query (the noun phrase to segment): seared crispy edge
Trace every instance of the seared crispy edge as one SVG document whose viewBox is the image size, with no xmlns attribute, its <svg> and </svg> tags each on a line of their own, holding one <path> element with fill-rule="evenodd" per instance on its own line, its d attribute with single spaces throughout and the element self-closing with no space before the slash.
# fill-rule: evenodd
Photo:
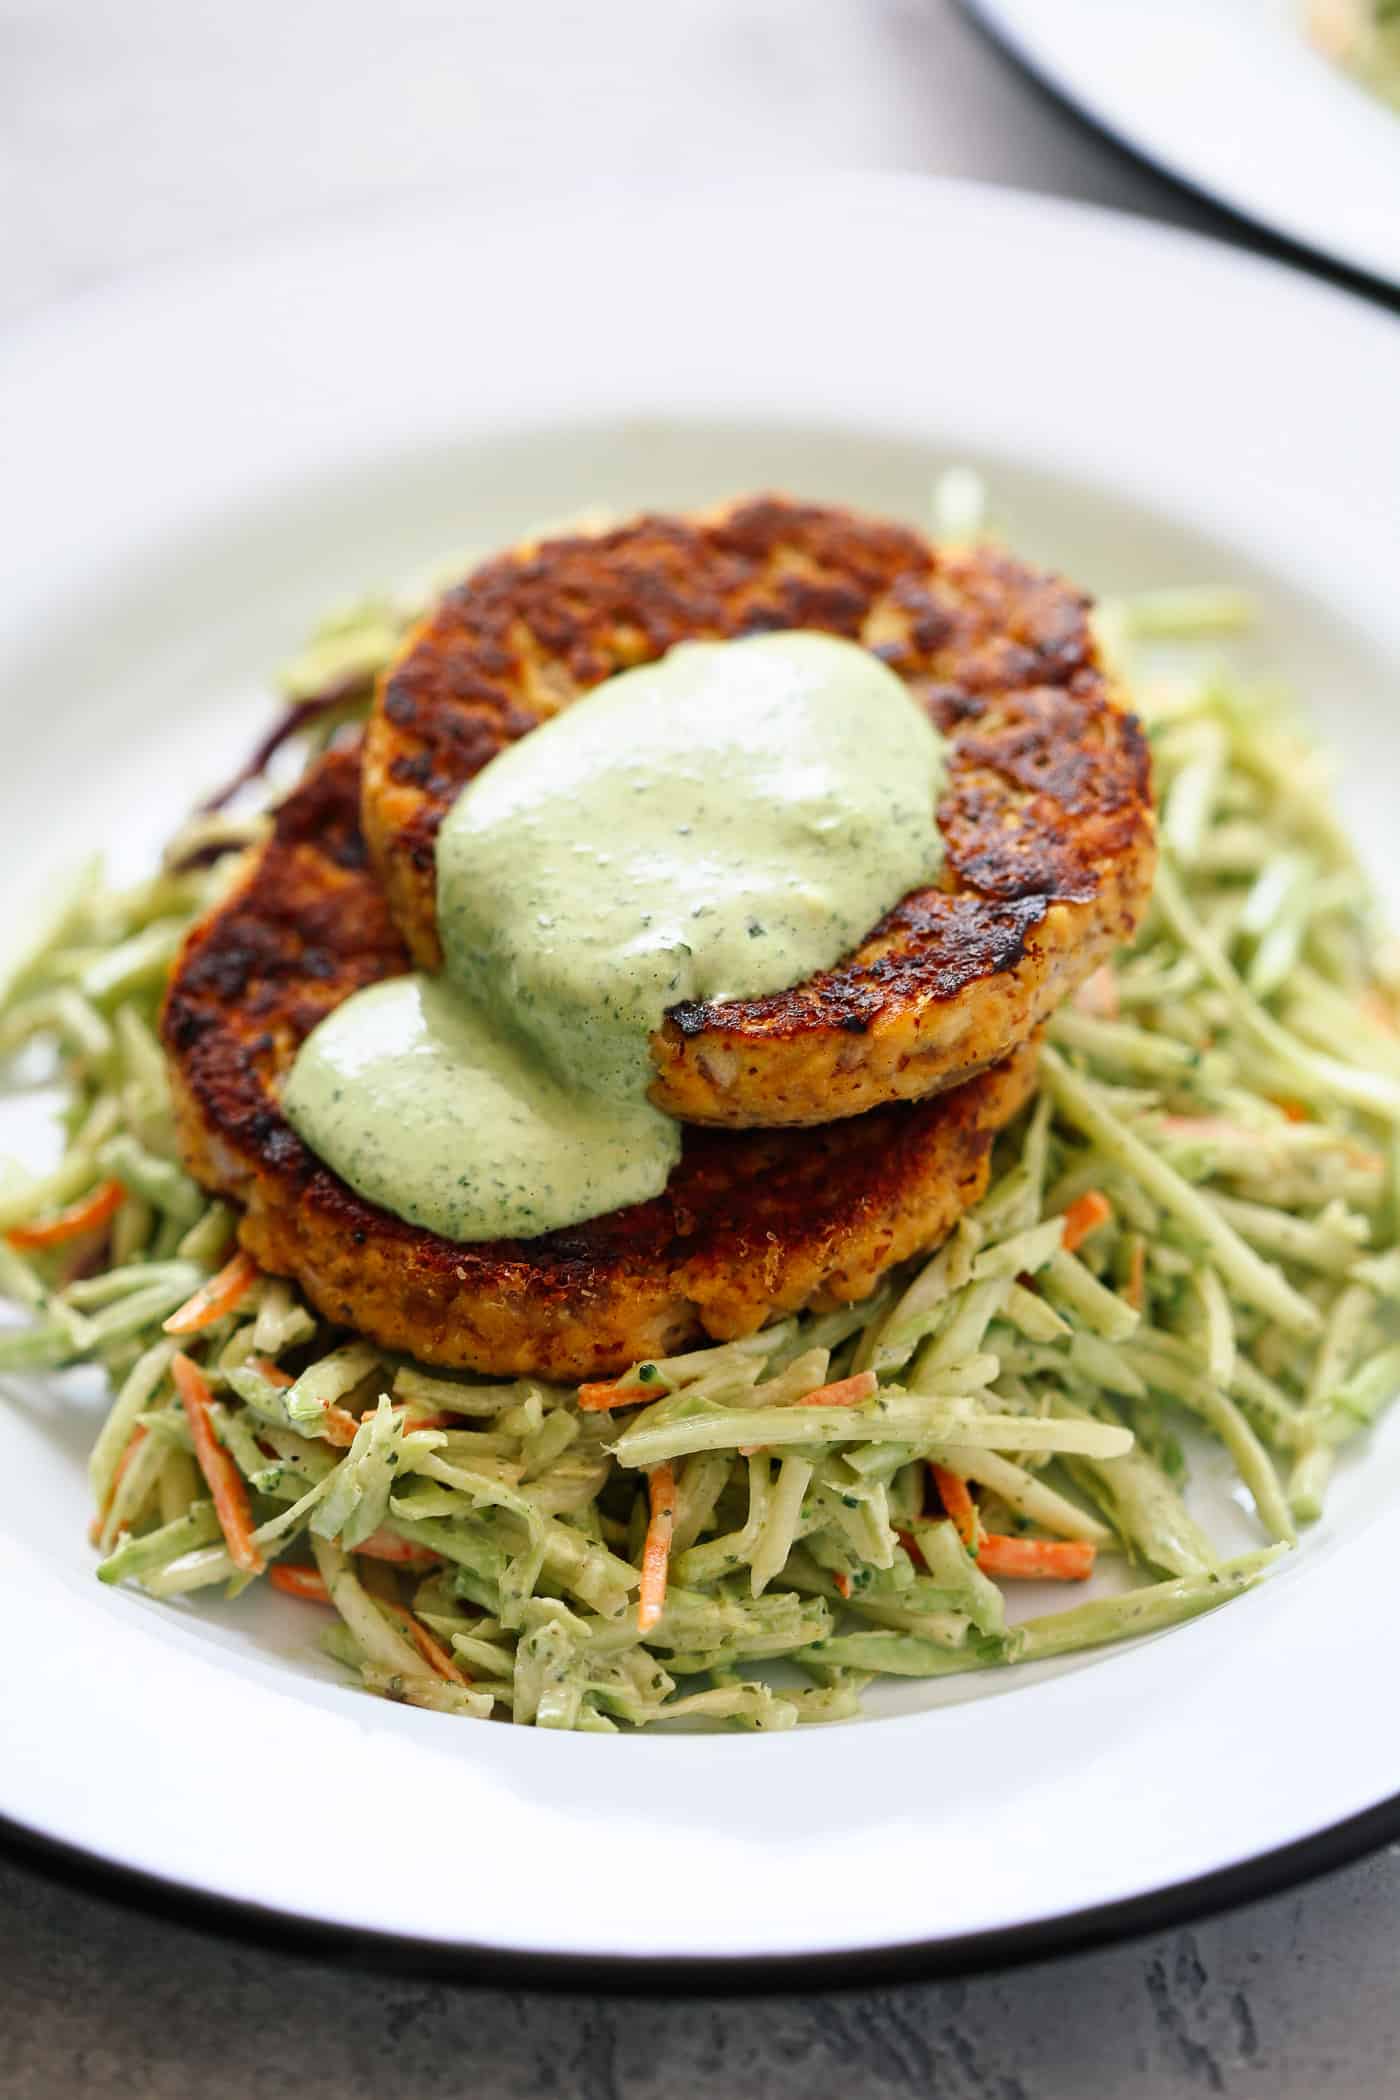
<svg viewBox="0 0 1400 2100">
<path fill-rule="evenodd" d="M 324 758 L 278 812 L 272 839 L 251 858 L 234 892 L 191 932 L 172 978 L 162 1018 L 184 1155 L 195 1176 L 244 1205 L 239 1237 L 265 1269 L 294 1277 L 324 1317 L 433 1364 L 564 1379 L 608 1374 L 643 1356 L 753 1331 L 780 1312 L 866 1294 L 886 1268 L 940 1239 L 985 1185 L 991 1140 L 1033 1088 L 1034 1048 L 955 1093 L 814 1131 L 687 1131 L 685 1155 L 663 1196 L 578 1227 L 532 1240 L 459 1245 L 413 1227 L 359 1198 L 306 1148 L 279 1113 L 278 1085 L 309 1028 L 354 989 L 404 968 L 406 958 L 366 859 L 357 824 L 358 758 L 343 751 Z"/>
<path fill-rule="evenodd" d="M 1135 718 L 1115 704 L 1098 667 L 1084 598 L 993 547 L 941 551 L 899 525 L 769 496 L 696 519 L 649 515 L 608 532 L 547 541 L 488 561 L 420 626 L 382 679 L 367 744 L 364 822 L 374 856 L 409 944 L 430 968 L 439 962 L 434 895 L 436 831 L 460 788 L 503 746 L 615 671 L 655 658 L 680 639 L 806 627 L 862 640 L 904 677 L 949 739 L 949 782 L 938 814 L 948 859 L 940 887 L 907 897 L 838 968 L 768 999 L 677 1006 L 652 1041 L 656 1103 L 684 1120 L 734 1125 L 820 1123 L 958 1083 L 1006 1055 L 1135 928 L 1150 890 L 1155 855 L 1147 746 Z"/>
</svg>

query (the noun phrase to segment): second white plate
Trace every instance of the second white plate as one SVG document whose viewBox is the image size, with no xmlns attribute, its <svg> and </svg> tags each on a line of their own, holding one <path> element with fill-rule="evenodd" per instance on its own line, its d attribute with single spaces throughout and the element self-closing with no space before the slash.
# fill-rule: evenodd
<svg viewBox="0 0 1400 2100">
<path fill-rule="evenodd" d="M 1360 272 L 1400 286 L 1400 115 L 1323 57 L 1307 38 L 1303 0 L 972 0 L 971 4 L 1025 64 L 1117 139 L 1183 182 L 1292 242 Z"/>
</svg>

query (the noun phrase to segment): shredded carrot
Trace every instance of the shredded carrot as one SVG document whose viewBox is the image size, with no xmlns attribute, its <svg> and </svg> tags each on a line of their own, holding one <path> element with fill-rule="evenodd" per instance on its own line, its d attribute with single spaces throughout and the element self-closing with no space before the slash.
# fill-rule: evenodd
<svg viewBox="0 0 1400 2100">
<path fill-rule="evenodd" d="M 1364 993 L 1359 1001 L 1363 1013 L 1375 1024 L 1389 1033 L 1397 1033 L 1397 1017 L 1393 1006 L 1383 992 L 1373 988 Z"/>
<path fill-rule="evenodd" d="M 878 1379 L 873 1371 L 863 1371 L 815 1390 L 794 1403 L 801 1406 L 841 1406 L 856 1405 L 873 1396 L 878 1388 Z"/>
<path fill-rule="evenodd" d="M 115 1470 L 108 1496 L 108 1505 L 114 1500 L 117 1491 L 137 1451 L 149 1433 L 146 1425 L 139 1423 L 135 1427 Z"/>
<path fill-rule="evenodd" d="M 980 1523 L 976 1506 L 965 1479 L 935 1462 L 930 1462 L 930 1472 L 944 1510 L 953 1523 L 965 1547 L 974 1550 L 979 1542 Z"/>
<path fill-rule="evenodd" d="M 1115 973 L 1111 965 L 1105 964 L 1089 976 L 1079 987 L 1073 996 L 1071 1003 L 1076 1010 L 1092 1017 L 1111 1021 L 1119 1018 L 1120 1002 Z"/>
<path fill-rule="evenodd" d="M 1142 1238 L 1136 1238 L 1132 1245 L 1129 1274 L 1125 1291 L 1126 1300 L 1136 1310 L 1141 1311 L 1145 1302 L 1146 1268 L 1146 1246 Z"/>
<path fill-rule="evenodd" d="M 326 1440 L 336 1446 L 347 1447 L 352 1443 L 360 1425 L 359 1420 L 348 1411 L 332 1403 L 327 1403 L 322 1412 Z M 295 1382 L 292 1376 L 266 1358 L 255 1356 L 247 1358 L 245 1366 L 272 1385 L 283 1390 L 290 1388 Z"/>
<path fill-rule="evenodd" d="M 268 1569 L 268 1579 L 273 1586 L 286 1594 L 308 1601 L 329 1606 L 332 1602 L 329 1591 L 319 1572 L 313 1568 L 275 1563 Z"/>
<path fill-rule="evenodd" d="M 321 1412 L 321 1423 L 325 1429 L 325 1442 L 344 1447 L 355 1444 L 355 1433 L 359 1428 L 359 1418 L 345 1407 L 336 1407 L 335 1401 L 327 1401 Z M 271 1386 L 276 1386 L 283 1392 L 296 1383 L 292 1375 L 265 1357 L 250 1357 L 243 1369 L 254 1371 Z"/>
<path fill-rule="evenodd" d="M 415 1618 L 406 1614 L 403 1623 L 406 1630 L 430 1667 L 441 1677 L 460 1686 L 467 1687 L 471 1681 L 447 1652 Z"/>
<path fill-rule="evenodd" d="M 648 1399 L 661 1397 L 660 1382 L 650 1385 L 623 1385 L 615 1381 L 584 1383 L 578 1388 L 577 1403 L 582 1411 L 604 1411 L 615 1407 L 636 1405 Z"/>
<path fill-rule="evenodd" d="M 652 1468 L 649 1474 L 650 1519 L 644 1541 L 637 1627 L 644 1636 L 661 1620 L 665 1599 L 676 1504 L 675 1470 L 669 1461 Z"/>
<path fill-rule="evenodd" d="M 1201 1141 L 1250 1139 L 1253 1135 L 1246 1127 L 1222 1117 L 1206 1115 L 1201 1116 L 1167 1115 L 1161 1118 L 1162 1131 L 1176 1138 Z"/>
<path fill-rule="evenodd" d="M 212 1493 L 215 1509 L 231 1560 L 241 1572 L 260 1574 L 267 1564 L 254 1539 L 248 1494 L 240 1472 L 217 1438 L 211 1412 L 212 1394 L 202 1373 L 189 1357 L 180 1352 L 172 1360 L 171 1373 L 191 1429 L 196 1460 Z"/>
<path fill-rule="evenodd" d="M 414 1644 L 436 1674 L 462 1687 L 468 1686 L 470 1681 L 453 1659 L 418 1621 L 409 1612 L 395 1611 L 394 1622 Z M 269 1569 L 269 1580 L 277 1588 L 292 1596 L 330 1606 L 333 1601 L 322 1576 L 314 1569 L 277 1563 Z"/>
<path fill-rule="evenodd" d="M 164 1332 L 180 1336 L 196 1333 L 213 1324 L 235 1310 L 259 1280 L 260 1272 L 250 1256 L 241 1250 L 163 1322 Z"/>
<path fill-rule="evenodd" d="M 431 1550 L 414 1544 L 384 1529 L 379 1529 L 352 1550 L 368 1558 L 388 1563 L 418 1568 L 441 1565 L 441 1556 Z"/>
<path fill-rule="evenodd" d="M 852 1585 L 850 1575 L 844 1571 L 837 1571 L 833 1578 L 834 1584 L 840 1596 L 844 1599 L 849 1599 L 852 1593 Z"/>
<path fill-rule="evenodd" d="M 1077 1581 L 1087 1579 L 1093 1571 L 1096 1549 L 1091 1541 L 1034 1538 L 985 1534 L 978 1552 L 977 1565 L 985 1574 L 1007 1578 Z"/>
<path fill-rule="evenodd" d="M 84 1198 L 47 1219 L 12 1228 L 6 1236 L 11 1246 L 19 1250 L 42 1250 L 61 1245 L 106 1224 L 125 1200 L 126 1190 L 119 1181 L 109 1180 L 100 1184 Z"/>
<path fill-rule="evenodd" d="M 1384 1169 L 1385 1163 L 1383 1155 L 1370 1151 L 1353 1143 L 1343 1143 L 1342 1149 L 1350 1164 L 1367 1172 L 1378 1173 Z"/>
<path fill-rule="evenodd" d="M 874 1372 L 864 1371 L 816 1389 L 790 1404 L 797 1406 L 843 1406 L 856 1405 L 871 1397 L 878 1389 L 878 1378 Z M 750 1457 L 764 1450 L 765 1446 L 756 1444 L 738 1446 L 740 1456 Z"/>
<path fill-rule="evenodd" d="M 123 1479 L 137 1451 L 149 1433 L 145 1425 L 138 1423 L 134 1428 L 114 1471 L 111 1482 L 99 1512 L 92 1520 L 89 1529 L 89 1540 L 96 1545 L 99 1541 Z"/>
<path fill-rule="evenodd" d="M 1296 1099 L 1285 1097 L 1269 1097 L 1290 1123 L 1298 1124 L 1310 1122 L 1312 1118 L 1311 1113 L 1307 1106 Z"/>
<path fill-rule="evenodd" d="M 1065 1250 L 1072 1253 L 1093 1233 L 1113 1217 L 1113 1209 L 1107 1197 L 1097 1188 L 1085 1192 L 1069 1205 L 1063 1215 L 1063 1245 Z"/>
<path fill-rule="evenodd" d="M 412 1403 L 397 1402 L 392 1404 L 390 1411 L 393 1416 L 402 1422 L 406 1434 L 422 1430 L 449 1429 L 460 1425 L 461 1417 L 439 1412 L 418 1412 Z M 356 1418 L 346 1412 L 345 1421 L 356 1422 Z"/>
<path fill-rule="evenodd" d="M 282 1389 L 288 1388 L 295 1382 L 291 1375 L 267 1358 L 251 1355 L 246 1361 L 244 1368 L 252 1371 L 266 1382 Z"/>
</svg>

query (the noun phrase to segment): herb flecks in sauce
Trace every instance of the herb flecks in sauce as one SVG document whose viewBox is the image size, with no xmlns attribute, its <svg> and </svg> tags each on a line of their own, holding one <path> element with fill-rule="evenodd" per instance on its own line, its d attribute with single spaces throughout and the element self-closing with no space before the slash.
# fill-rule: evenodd
<svg viewBox="0 0 1400 2100">
<path fill-rule="evenodd" d="M 648 1036 L 677 1002 L 763 996 L 835 964 L 897 899 L 936 876 L 942 853 L 934 815 L 941 779 L 941 742 L 898 679 L 865 649 L 821 634 L 791 633 L 679 646 L 658 663 L 621 674 L 498 756 L 460 795 L 437 839 L 437 905 L 446 969 L 439 980 L 412 977 L 373 987 L 346 1002 L 315 1030 L 297 1057 L 283 1105 L 298 1134 L 360 1193 L 410 1221 L 458 1241 L 540 1234 L 658 1194 L 680 1154 L 680 1127 L 648 1103 Z"/>
</svg>

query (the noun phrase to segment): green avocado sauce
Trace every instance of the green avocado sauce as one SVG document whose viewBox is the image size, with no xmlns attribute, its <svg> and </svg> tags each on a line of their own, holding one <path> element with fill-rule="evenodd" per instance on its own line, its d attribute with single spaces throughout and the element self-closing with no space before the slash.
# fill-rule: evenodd
<svg viewBox="0 0 1400 2100">
<path fill-rule="evenodd" d="M 458 1242 L 539 1235 L 660 1194 L 681 1152 L 681 1126 L 649 1103 L 649 1036 L 677 1002 L 761 997 L 835 964 L 901 896 L 935 879 L 943 853 L 934 815 L 942 781 L 942 742 L 899 680 L 864 648 L 819 633 L 797 632 L 679 646 L 658 662 L 619 675 L 497 756 L 460 794 L 437 838 L 437 905 L 445 968 L 439 977 L 400 977 L 353 995 L 318 1025 L 299 1052 L 283 1095 L 285 1114 L 303 1140 L 359 1193 L 405 1219 Z"/>
</svg>

